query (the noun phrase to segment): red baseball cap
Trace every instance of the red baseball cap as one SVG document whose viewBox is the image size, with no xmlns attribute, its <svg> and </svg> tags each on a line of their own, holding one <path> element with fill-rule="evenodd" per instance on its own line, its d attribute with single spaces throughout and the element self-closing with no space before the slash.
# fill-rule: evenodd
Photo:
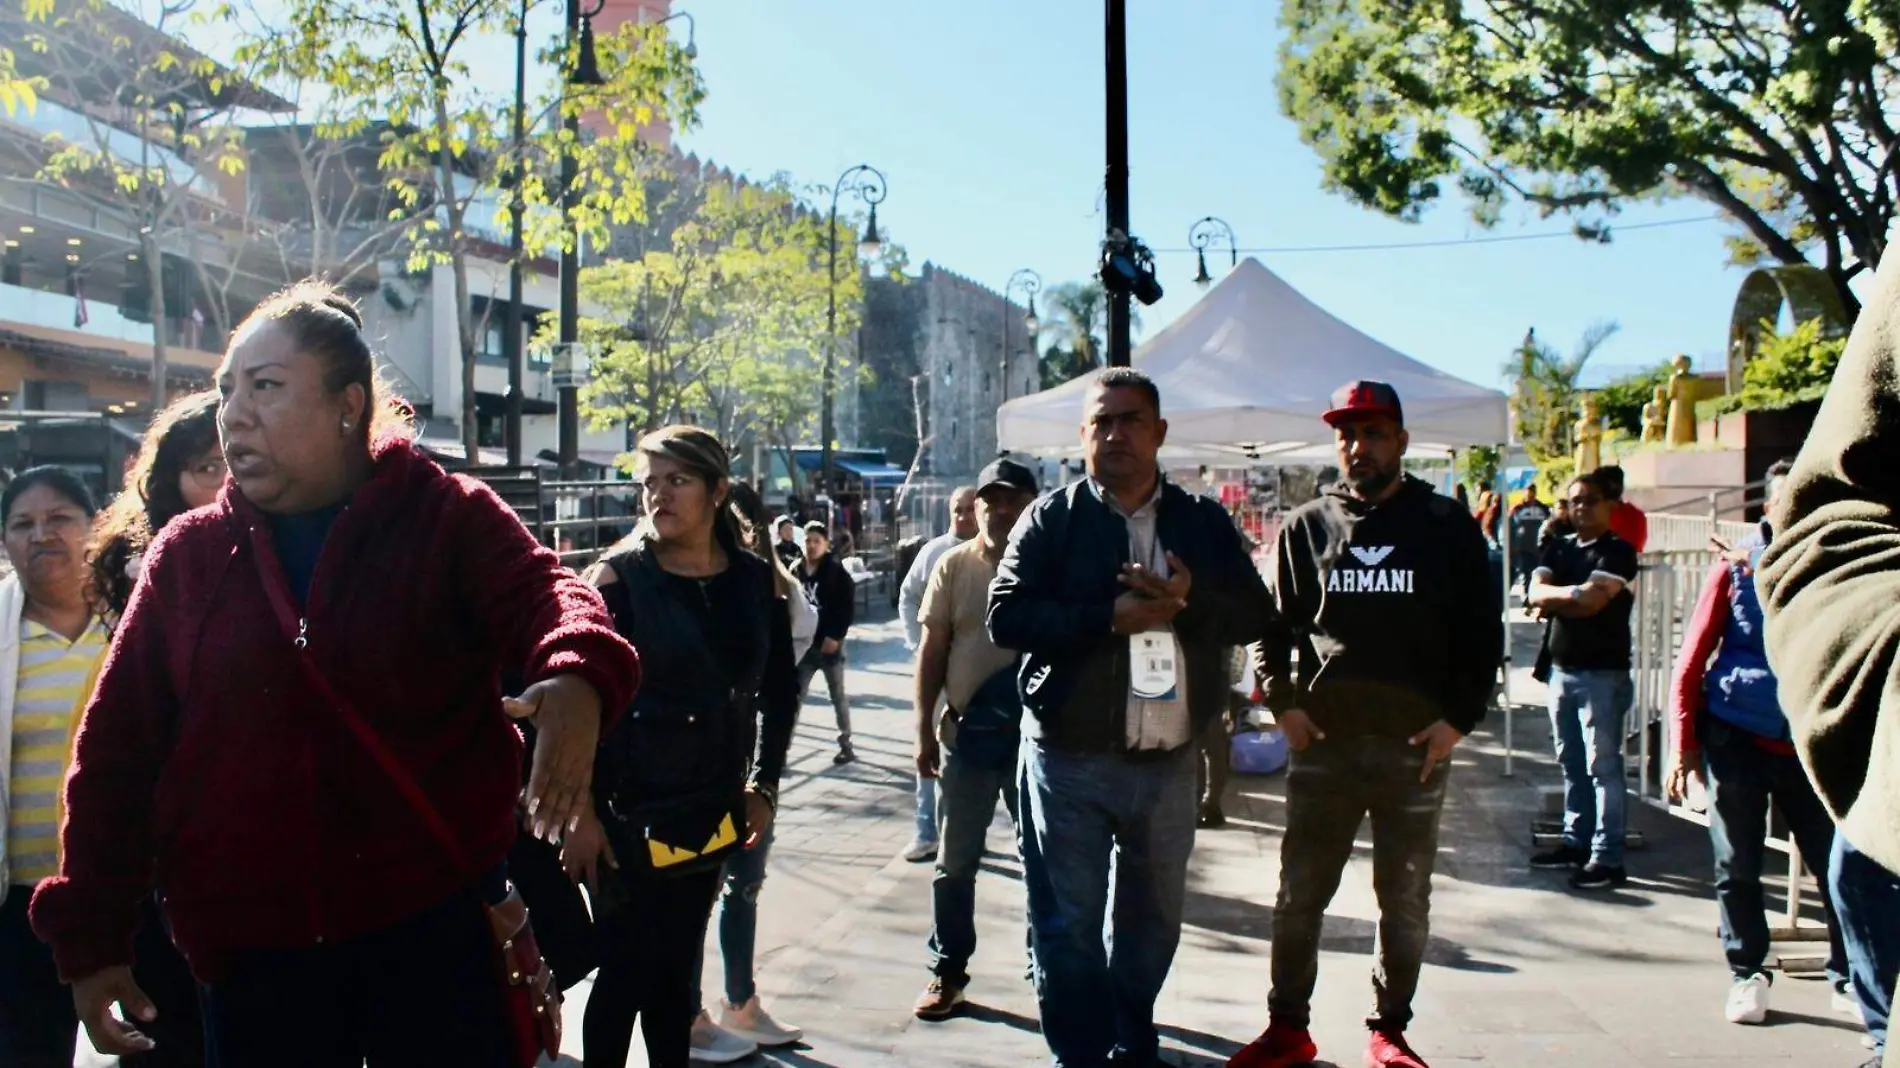
<svg viewBox="0 0 1900 1068">
<path fill-rule="evenodd" d="M 1403 413 L 1399 395 L 1391 384 L 1370 380 L 1356 380 L 1340 387 L 1332 396 L 1332 408 L 1321 416 L 1329 426 L 1368 418 L 1386 417 L 1403 426 Z"/>
</svg>

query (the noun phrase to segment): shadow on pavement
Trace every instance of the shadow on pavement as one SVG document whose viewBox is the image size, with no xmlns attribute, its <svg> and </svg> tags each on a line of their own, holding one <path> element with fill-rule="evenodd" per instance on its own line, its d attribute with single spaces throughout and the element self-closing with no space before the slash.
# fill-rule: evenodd
<svg viewBox="0 0 1900 1068">
<path fill-rule="evenodd" d="M 974 1002 L 967 1002 L 958 1013 L 960 1017 L 978 1022 L 1002 1025 L 1027 1034 L 1041 1035 L 1040 1024 L 1038 1020 L 1016 1013 Z"/>
</svg>

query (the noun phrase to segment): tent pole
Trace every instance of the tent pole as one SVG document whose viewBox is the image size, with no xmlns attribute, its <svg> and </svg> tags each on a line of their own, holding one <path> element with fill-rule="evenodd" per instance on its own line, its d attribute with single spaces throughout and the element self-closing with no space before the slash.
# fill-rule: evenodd
<svg viewBox="0 0 1900 1068">
<path fill-rule="evenodd" d="M 1499 449 L 1499 462 L 1495 478 L 1497 498 L 1499 502 L 1499 540 L 1501 548 L 1501 561 L 1503 598 L 1500 607 L 1503 619 L 1503 644 L 1501 660 L 1502 684 L 1500 691 L 1505 753 L 1503 776 L 1514 777 L 1514 706 L 1511 693 L 1512 667 L 1512 648 L 1510 600 L 1513 574 L 1512 559 L 1511 512 L 1504 459 L 1508 452 L 1508 446 L 1500 444 Z"/>
</svg>

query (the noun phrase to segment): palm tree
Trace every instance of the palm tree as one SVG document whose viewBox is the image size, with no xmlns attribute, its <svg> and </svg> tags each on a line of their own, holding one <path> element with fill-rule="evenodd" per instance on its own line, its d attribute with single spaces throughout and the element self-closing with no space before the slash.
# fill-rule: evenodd
<svg viewBox="0 0 1900 1068">
<path fill-rule="evenodd" d="M 1109 315 L 1108 295 L 1099 281 L 1092 279 L 1085 282 L 1066 282 L 1046 290 L 1044 296 L 1055 338 L 1045 350 L 1041 363 L 1043 388 L 1051 388 L 1100 366 L 1106 348 L 1105 339 Z M 1131 313 L 1131 327 L 1138 329 L 1140 325 L 1139 313 Z"/>
<path fill-rule="evenodd" d="M 1570 436 L 1582 390 L 1578 386 L 1585 366 L 1602 345 L 1621 328 L 1615 321 L 1602 321 L 1588 328 L 1569 357 L 1562 356 L 1552 347 L 1537 340 L 1533 327 L 1505 366 L 1505 373 L 1512 383 L 1510 402 L 1519 437 L 1531 458 L 1541 466 L 1570 452 Z"/>
</svg>

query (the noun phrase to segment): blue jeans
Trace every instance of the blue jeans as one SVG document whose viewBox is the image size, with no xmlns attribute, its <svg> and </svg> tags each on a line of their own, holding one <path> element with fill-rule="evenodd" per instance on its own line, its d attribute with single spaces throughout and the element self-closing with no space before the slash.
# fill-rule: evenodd
<svg viewBox="0 0 1900 1068">
<path fill-rule="evenodd" d="M 915 788 L 915 838 L 918 843 L 933 844 L 939 842 L 938 811 L 939 805 L 937 780 L 917 776 Z"/>
<path fill-rule="evenodd" d="M 1194 745 L 1187 745 L 1165 755 L 1135 757 L 1113 753 L 1079 753 L 1050 749 L 1026 738 L 1019 771 L 1020 832 L 1034 959 L 1034 978 L 1044 1036 L 1058 1068 L 1102 1068 L 1113 1054 L 1137 1063 L 1154 1055 L 1159 1043 L 1153 1019 L 1154 1005 L 1179 943 L 1188 861 L 1194 842 L 1197 801 Z M 1113 925 L 1107 929 L 1111 859 L 1114 867 Z"/>
<path fill-rule="evenodd" d="M 775 819 L 754 848 L 741 850 L 729 857 L 722 871 L 717 921 L 725 984 L 725 999 L 730 1004 L 743 1007 L 756 993 L 754 966 L 758 908 L 757 901 L 766 877 L 766 866 L 775 837 L 776 823 Z M 703 951 L 696 957 L 693 978 L 694 1004 L 703 1006 L 703 983 L 704 955 Z"/>
<path fill-rule="evenodd" d="M 1592 861 L 1601 867 L 1622 867 L 1626 828 L 1625 725 L 1633 697 L 1633 681 L 1629 670 L 1570 670 L 1555 668 L 1549 684 L 1549 704 L 1557 757 L 1565 779 L 1563 841 L 1572 848 L 1589 850 Z"/>
<path fill-rule="evenodd" d="M 1852 991 L 1858 1001 L 1869 1032 L 1876 1044 L 1876 1055 L 1884 1051 L 1895 988 L 1896 973 L 1900 971 L 1900 878 L 1858 850 L 1837 830 L 1828 869 L 1828 880 L 1846 948 Z"/>
<path fill-rule="evenodd" d="M 975 911 L 976 882 L 999 795 L 1013 821 L 1019 821 L 1018 792 L 1014 768 L 995 769 L 965 765 L 952 750 L 946 752 L 942 767 L 942 838 L 933 883 L 933 927 L 929 942 L 932 973 L 959 988 L 969 984 L 967 966 L 976 948 Z"/>
<path fill-rule="evenodd" d="M 1704 722 L 1701 732 L 1710 800 L 1709 812 L 1720 935 L 1732 975 L 1741 979 L 1761 971 L 1771 944 L 1761 881 L 1770 802 L 1779 809 L 1800 855 L 1821 886 L 1830 947 L 1826 970 L 1835 986 L 1847 980 L 1846 952 L 1827 887 L 1834 828 L 1795 755 L 1768 752 L 1746 732 L 1710 717 Z"/>
</svg>

